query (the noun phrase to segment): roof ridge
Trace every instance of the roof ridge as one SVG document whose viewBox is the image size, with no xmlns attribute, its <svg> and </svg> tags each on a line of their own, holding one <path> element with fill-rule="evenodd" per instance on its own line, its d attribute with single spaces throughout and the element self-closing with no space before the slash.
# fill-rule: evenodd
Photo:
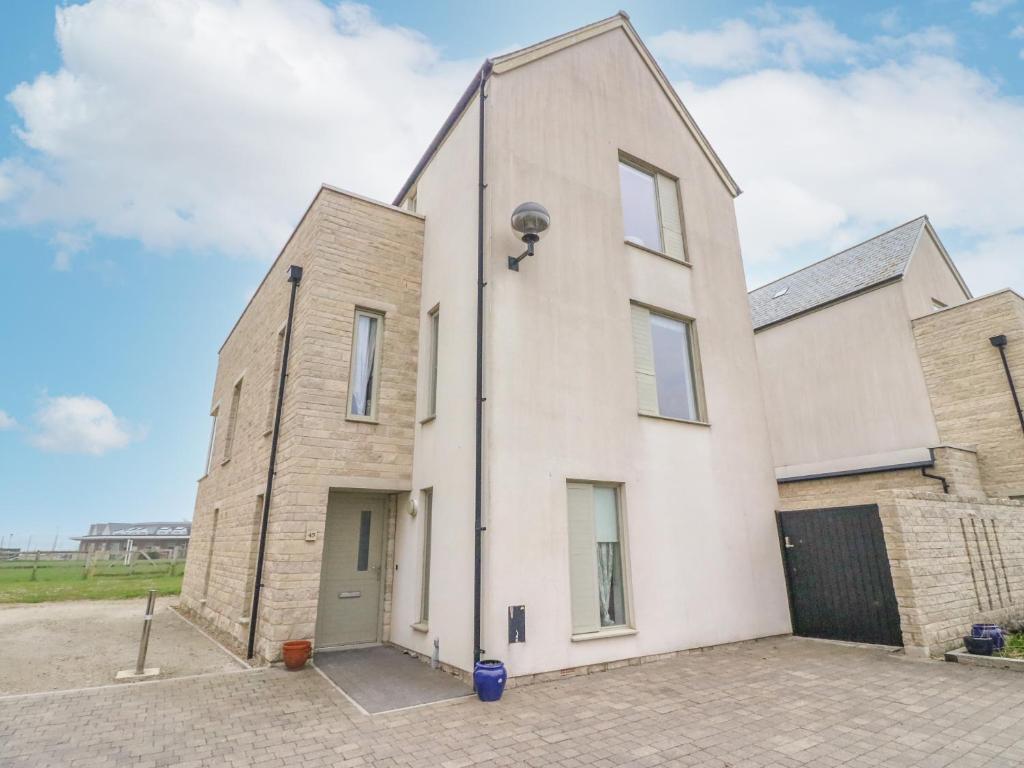
<svg viewBox="0 0 1024 768">
<path fill-rule="evenodd" d="M 842 250 L 817 260 L 772 280 L 758 287 L 748 291 L 748 295 L 751 295 L 813 267 L 835 258 L 891 233 L 917 221 L 928 221 L 927 215 L 923 214 L 861 241 Z"/>
</svg>

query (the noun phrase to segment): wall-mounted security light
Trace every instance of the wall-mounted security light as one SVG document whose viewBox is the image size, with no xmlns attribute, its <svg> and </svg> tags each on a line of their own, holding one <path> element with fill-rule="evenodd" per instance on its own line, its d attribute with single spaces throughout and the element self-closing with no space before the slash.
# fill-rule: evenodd
<svg viewBox="0 0 1024 768">
<path fill-rule="evenodd" d="M 525 202 L 516 207 L 511 216 L 511 223 L 513 230 L 520 234 L 522 240 L 527 246 L 525 251 L 517 257 L 508 257 L 508 266 L 510 270 L 519 271 L 519 262 L 527 256 L 533 255 L 535 245 L 539 240 L 541 234 L 550 226 L 550 215 L 544 206 L 535 202 Z"/>
</svg>

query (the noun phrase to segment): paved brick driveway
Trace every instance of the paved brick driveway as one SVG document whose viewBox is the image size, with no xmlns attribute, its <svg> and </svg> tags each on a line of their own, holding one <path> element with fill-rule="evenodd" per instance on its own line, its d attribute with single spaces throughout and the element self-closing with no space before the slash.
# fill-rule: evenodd
<svg viewBox="0 0 1024 768">
<path fill-rule="evenodd" d="M 372 717 L 362 716 L 313 669 L 294 674 L 272 669 L 85 692 L 0 699 L 0 765 L 7 766 L 443 766 L 495 765 L 558 766 L 806 766 L 1019 766 L 1024 764 L 1024 677 L 1018 673 L 903 660 L 881 652 L 794 639 L 784 639 L 690 655 L 677 659 L 508 691 L 502 703 L 487 705 L 468 699 Z"/>
</svg>

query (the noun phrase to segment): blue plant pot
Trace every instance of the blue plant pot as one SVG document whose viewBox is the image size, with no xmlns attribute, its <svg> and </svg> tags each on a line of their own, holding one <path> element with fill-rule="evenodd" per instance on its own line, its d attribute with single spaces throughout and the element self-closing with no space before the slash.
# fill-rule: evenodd
<svg viewBox="0 0 1024 768">
<path fill-rule="evenodd" d="M 998 651 L 1003 649 L 1005 645 L 1005 639 L 1003 631 L 998 625 L 985 623 L 973 624 L 971 635 L 975 638 L 991 638 L 992 642 L 993 650 Z"/>
<path fill-rule="evenodd" d="M 473 676 L 474 682 L 478 696 L 481 701 L 496 701 L 500 699 L 503 693 L 507 678 L 506 668 L 502 662 L 497 660 L 481 660 L 475 664 Z"/>
</svg>

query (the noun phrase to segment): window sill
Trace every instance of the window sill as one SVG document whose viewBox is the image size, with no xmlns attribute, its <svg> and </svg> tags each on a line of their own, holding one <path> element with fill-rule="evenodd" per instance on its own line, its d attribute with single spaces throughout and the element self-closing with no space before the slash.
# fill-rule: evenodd
<svg viewBox="0 0 1024 768">
<path fill-rule="evenodd" d="M 653 414 L 638 412 L 638 415 L 642 417 L 673 422 L 682 424 L 686 424 L 710 428 L 711 424 L 709 422 L 698 420 L 691 420 L 665 416 L 658 414 Z"/>
<path fill-rule="evenodd" d="M 379 420 L 375 418 L 367 417 L 363 417 L 350 414 L 346 416 L 346 421 L 358 423 L 371 424 L 378 424 Z"/>
<path fill-rule="evenodd" d="M 662 251 L 645 246 L 628 240 L 624 240 L 624 244 L 645 252 L 668 260 L 674 263 L 690 268 L 693 268 L 690 262 L 676 258 Z"/>
<path fill-rule="evenodd" d="M 424 634 L 428 632 L 428 624 L 425 622 L 418 622 L 410 625 L 410 627 L 415 631 Z"/>
<path fill-rule="evenodd" d="M 266 429 L 263 434 L 263 437 L 267 437 L 272 435 L 273 431 L 273 427 Z"/>
<path fill-rule="evenodd" d="M 225 465 L 231 461 L 231 457 L 229 456 L 230 457 L 223 458 L 220 463 L 220 467 Z"/>
<path fill-rule="evenodd" d="M 571 642 L 580 642 L 603 639 L 632 636 L 637 634 L 638 630 L 631 627 L 617 627 L 590 633 L 575 634 L 571 635 Z"/>
<path fill-rule="evenodd" d="M 419 422 L 420 425 L 424 425 L 434 421 L 436 418 L 436 414 L 422 418 Z"/>
</svg>

